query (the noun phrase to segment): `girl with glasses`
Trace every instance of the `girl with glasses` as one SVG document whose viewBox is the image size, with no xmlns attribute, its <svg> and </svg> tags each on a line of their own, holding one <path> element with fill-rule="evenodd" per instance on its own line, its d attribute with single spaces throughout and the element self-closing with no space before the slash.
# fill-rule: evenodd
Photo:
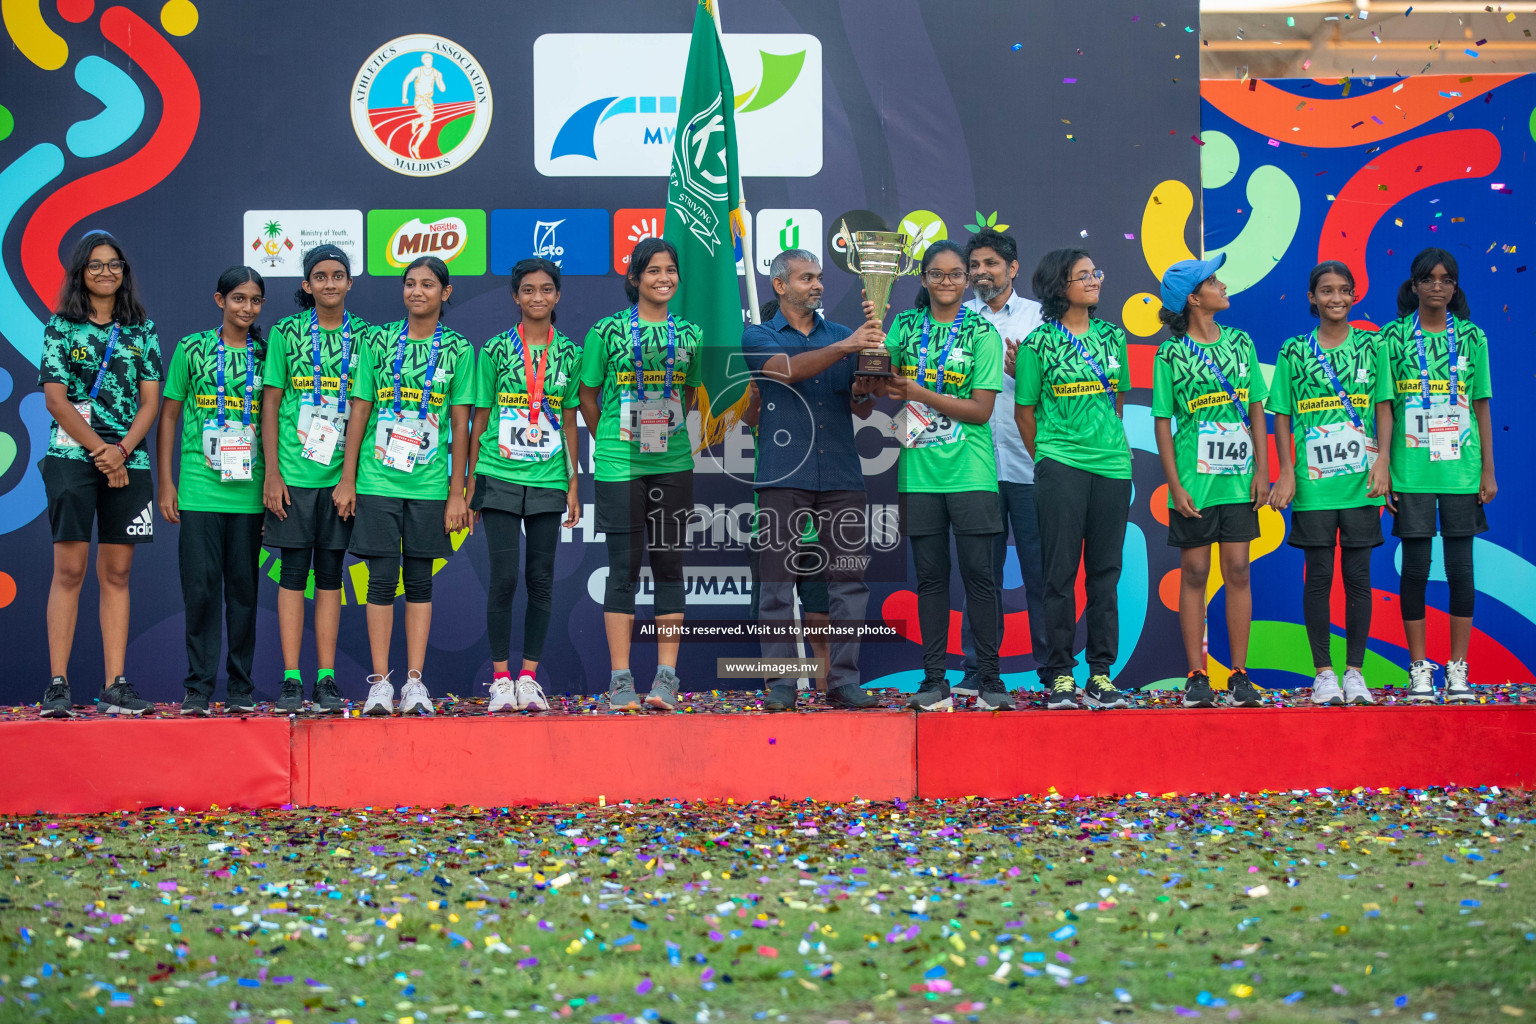
<svg viewBox="0 0 1536 1024">
<path fill-rule="evenodd" d="M 1002 381 L 1002 342 L 992 324 L 961 306 L 968 276 L 962 250 L 950 241 L 931 244 L 921 258 L 922 282 L 914 308 L 897 315 L 885 341 L 894 372 L 887 394 L 904 404 L 892 423 L 901 447 L 898 464 L 901 530 L 910 540 L 918 581 L 918 612 L 923 645 L 924 681 L 907 706 L 928 711 L 951 709 L 952 699 L 946 672 L 950 606 L 951 534 L 967 596 L 967 612 L 976 641 L 978 689 L 983 693 L 1001 689 L 998 652 L 1001 631 L 993 563 L 994 537 L 1003 530 L 989 417 Z M 873 305 L 865 302 L 866 316 L 873 316 Z"/>
<path fill-rule="evenodd" d="M 42 468 L 55 563 L 46 614 L 52 676 L 42 701 L 42 717 L 65 718 L 74 716 L 68 673 L 80 595 L 88 563 L 92 522 L 96 525 L 100 628 L 102 632 L 105 679 L 96 707 L 103 713 L 139 715 L 153 706 L 138 695 L 124 674 L 130 603 L 128 584 L 135 545 L 153 541 L 152 488 L 148 452 L 140 446 L 154 421 L 163 373 L 156 329 L 138 298 L 132 273 L 118 242 L 105 232 L 90 232 L 77 242 L 69 259 L 54 314 L 44 329 L 38 381 L 54 423 Z"/>
<path fill-rule="evenodd" d="M 1427 704 L 1435 701 L 1434 666 L 1426 657 L 1426 594 L 1434 535 L 1442 537 L 1445 575 L 1449 584 L 1450 656 L 1444 672 L 1444 701 L 1451 703 L 1473 702 L 1467 662 L 1474 604 L 1473 537 L 1489 529 L 1484 507 L 1497 496 L 1490 417 L 1491 377 L 1486 334 L 1471 321 L 1467 297 L 1459 285 L 1456 258 L 1441 248 L 1428 248 L 1417 255 L 1397 296 L 1399 319 L 1384 326 L 1380 334 L 1376 384 L 1377 436 L 1391 439 L 1390 450 L 1382 450 L 1378 465 L 1389 464 L 1391 488 L 1386 507 L 1394 513 L 1393 535 L 1402 540 L 1401 607 L 1410 661 L 1408 701 Z"/>
</svg>

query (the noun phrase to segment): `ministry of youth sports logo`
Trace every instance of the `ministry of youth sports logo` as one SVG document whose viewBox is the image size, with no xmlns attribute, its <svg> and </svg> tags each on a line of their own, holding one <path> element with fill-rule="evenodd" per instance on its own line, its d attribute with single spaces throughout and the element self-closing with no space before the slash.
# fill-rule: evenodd
<svg viewBox="0 0 1536 1024">
<path fill-rule="evenodd" d="M 360 141 L 374 159 L 398 173 L 421 177 L 439 175 L 460 166 L 476 152 L 488 133 L 492 115 L 492 93 L 483 69 L 471 54 L 452 41 L 432 34 L 401 36 L 379 47 L 360 68 L 353 85 L 350 103 L 353 126 Z"/>
</svg>

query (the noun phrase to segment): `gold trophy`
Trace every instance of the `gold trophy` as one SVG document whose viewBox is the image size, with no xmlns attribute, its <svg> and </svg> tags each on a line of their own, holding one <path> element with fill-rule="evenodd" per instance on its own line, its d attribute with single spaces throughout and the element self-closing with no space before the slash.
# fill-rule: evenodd
<svg viewBox="0 0 1536 1024">
<path fill-rule="evenodd" d="M 908 239 L 904 233 L 887 231 L 860 231 L 850 233 L 844 221 L 840 229 L 848 242 L 848 269 L 861 277 L 866 298 L 874 304 L 873 320 L 882 325 L 894 283 L 899 276 L 916 275 L 919 265 L 907 251 Z M 893 377 L 891 359 L 886 349 L 878 347 L 861 350 L 856 358 L 855 375 L 869 377 Z"/>
</svg>

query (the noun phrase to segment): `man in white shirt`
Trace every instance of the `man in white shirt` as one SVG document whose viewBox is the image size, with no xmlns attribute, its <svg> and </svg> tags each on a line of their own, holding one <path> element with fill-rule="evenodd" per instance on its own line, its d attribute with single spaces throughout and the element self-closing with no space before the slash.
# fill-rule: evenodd
<svg viewBox="0 0 1536 1024">
<path fill-rule="evenodd" d="M 1014 420 L 1015 394 L 1014 374 L 1018 348 L 1028 334 L 1043 322 L 1040 303 L 1017 294 L 1012 286 L 1019 269 L 1016 240 L 1010 235 L 988 229 L 973 235 L 964 247 L 974 296 L 964 307 L 980 314 L 996 328 L 1004 347 L 1004 378 L 990 421 L 994 443 L 1004 532 L 997 534 L 994 558 L 995 577 L 998 581 L 998 622 L 1002 622 L 1001 591 L 1010 529 L 1024 582 L 1033 654 L 1040 672 L 1044 673 L 1043 606 L 1044 585 L 1039 533 L 1034 500 L 1034 462 L 1026 450 Z M 975 644 L 969 628 L 969 616 L 963 616 L 962 649 L 965 655 L 965 675 L 953 692 L 977 694 Z M 978 706 L 1013 709 L 1014 701 L 1006 692 L 978 694 Z"/>
</svg>

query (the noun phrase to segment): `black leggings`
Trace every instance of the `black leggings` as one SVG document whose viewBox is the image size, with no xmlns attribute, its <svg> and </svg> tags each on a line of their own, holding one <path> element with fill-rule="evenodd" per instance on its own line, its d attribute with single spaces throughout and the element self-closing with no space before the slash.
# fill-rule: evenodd
<svg viewBox="0 0 1536 1024">
<path fill-rule="evenodd" d="M 536 662 L 540 659 L 551 616 L 554 567 L 562 513 L 553 511 L 525 517 L 493 508 L 484 508 L 481 513 L 490 555 L 490 579 L 486 618 L 493 663 L 509 660 L 512 607 L 518 584 L 520 535 L 525 529 L 528 537 L 526 571 L 528 596 L 523 635 L 522 659 Z"/>
<path fill-rule="evenodd" d="M 950 611 L 950 531 L 910 537 L 918 583 L 918 615 L 923 644 L 925 684 L 942 682 L 945 677 Z M 996 534 L 954 534 L 953 538 L 967 601 L 967 614 L 976 643 L 978 681 L 994 682 L 999 679 L 999 609 L 995 594 L 993 550 Z"/>
<path fill-rule="evenodd" d="M 369 582 L 366 602 L 371 605 L 392 605 L 396 595 L 397 584 L 403 579 L 404 595 L 407 603 L 430 603 L 432 598 L 432 558 L 404 556 L 403 575 L 401 571 L 401 558 L 393 555 L 367 558 L 369 570 Z"/>
<path fill-rule="evenodd" d="M 1429 577 L 1433 538 L 1403 538 L 1400 597 L 1403 621 L 1422 621 L 1426 616 L 1426 590 Z M 1449 614 L 1454 617 L 1471 618 L 1474 610 L 1475 592 L 1472 549 L 1473 536 L 1443 538 L 1445 572 L 1450 591 Z"/>
<path fill-rule="evenodd" d="M 1330 601 L 1335 561 L 1335 548 L 1330 546 L 1304 547 L 1305 575 L 1303 607 L 1305 624 L 1315 668 L 1331 667 Z M 1345 593 L 1346 667 L 1363 667 L 1372 614 L 1370 563 L 1373 549 L 1368 547 L 1343 547 L 1341 572 Z"/>
<path fill-rule="evenodd" d="M 645 531 L 650 543 L 642 543 L 641 530 L 605 533 L 609 567 L 603 606 L 605 612 L 615 612 L 632 615 L 635 611 L 635 590 L 640 574 L 643 555 L 649 550 L 654 583 L 654 615 L 681 614 L 686 610 L 684 573 L 684 550 L 680 543 L 652 536 L 655 528 L 648 518 Z"/>
<path fill-rule="evenodd" d="M 344 550 L 297 548 L 281 548 L 280 552 L 281 562 L 279 585 L 281 589 L 303 592 L 307 589 L 312 556 L 315 590 L 320 591 L 338 591 L 342 585 L 342 568 L 345 554 Z"/>
</svg>

